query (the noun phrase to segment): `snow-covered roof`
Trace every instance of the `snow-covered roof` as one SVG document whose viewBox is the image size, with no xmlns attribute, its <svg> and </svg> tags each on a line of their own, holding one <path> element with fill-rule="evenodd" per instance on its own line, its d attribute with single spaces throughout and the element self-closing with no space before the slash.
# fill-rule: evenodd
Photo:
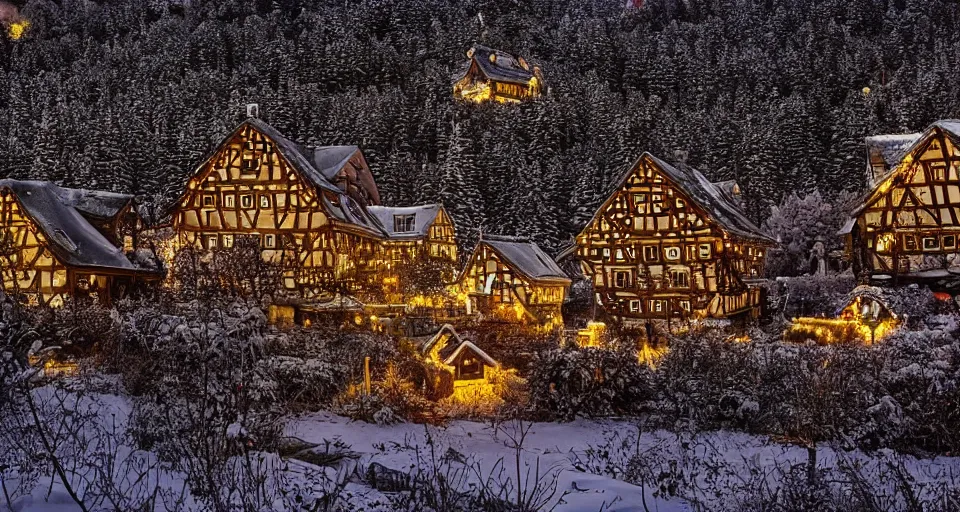
<svg viewBox="0 0 960 512">
<path fill-rule="evenodd" d="M 441 350 L 441 357 L 443 357 L 443 363 L 447 365 L 452 365 L 460 354 L 465 350 L 469 350 L 472 352 L 488 366 L 494 367 L 498 367 L 499 363 L 476 345 L 469 341 L 463 341 L 457 346 L 447 355 L 444 353 L 447 349 Z M 448 348 L 455 345 L 448 344 Z"/>
<path fill-rule="evenodd" d="M 500 82 L 513 83 L 525 86 L 529 85 L 530 79 L 536 76 L 531 69 L 525 69 L 520 62 L 520 58 L 503 51 L 493 49 L 477 44 L 472 47 L 472 58 L 484 75 L 493 80 Z M 491 56 L 495 56 L 492 63 Z"/>
<path fill-rule="evenodd" d="M 443 207 L 439 203 L 407 207 L 369 206 L 368 210 L 382 225 L 390 239 L 414 239 L 421 238 L 427 235 L 430 227 Z M 415 215 L 413 231 L 395 231 L 394 216 Z"/>
<path fill-rule="evenodd" d="M 888 168 L 896 166 L 910 148 L 923 134 L 919 132 L 915 133 L 879 135 L 866 137 L 865 142 L 867 149 L 871 156 L 875 154 L 880 156 Z"/>
<path fill-rule="evenodd" d="M 49 182 L 2 179 L 0 183 L 0 189 L 8 189 L 14 194 L 26 213 L 42 232 L 55 256 L 65 265 L 77 267 L 96 267 L 133 272 L 139 270 L 124 254 L 122 250 L 111 243 L 82 215 L 84 208 L 101 216 L 109 216 L 120 199 L 119 194 L 114 196 L 102 196 L 103 193 L 65 189 Z M 97 204 L 97 197 L 108 197 L 107 204 Z"/>
<path fill-rule="evenodd" d="M 60 187 L 56 187 L 61 201 L 77 210 L 86 217 L 101 220 L 112 220 L 125 208 L 133 203 L 134 196 L 125 194 L 81 189 L 72 189 Z"/>
<path fill-rule="evenodd" d="M 434 335 L 425 342 L 420 345 L 420 350 L 421 354 L 427 354 L 435 348 L 437 344 L 443 340 L 444 344 L 439 351 L 439 356 L 442 362 L 447 365 L 452 365 L 453 363 L 463 350 L 470 350 L 489 366 L 494 367 L 498 367 L 499 363 L 472 342 L 462 339 L 452 325 L 448 324 L 444 324 Z"/>
<path fill-rule="evenodd" d="M 445 339 L 450 339 L 455 340 L 458 346 L 463 341 L 455 329 L 451 324 L 443 324 L 436 333 L 420 345 L 420 349 L 421 353 L 425 354 L 431 351 L 438 342 Z"/>
<path fill-rule="evenodd" d="M 552 259 L 535 243 L 519 238 L 485 235 L 479 242 L 490 247 L 509 265 L 528 278 L 535 281 L 554 281 L 568 284 L 572 281 L 559 267 L 556 262 Z"/>
<path fill-rule="evenodd" d="M 921 318 L 930 312 L 936 302 L 934 295 L 929 288 L 915 285 L 894 288 L 890 288 L 862 285 L 856 288 L 848 294 L 843 310 L 849 307 L 857 298 L 867 298 L 872 299 L 885 306 L 894 317 L 900 319 L 907 317 L 916 319 Z"/>
<path fill-rule="evenodd" d="M 312 161 L 315 168 L 328 180 L 333 180 L 337 173 L 343 168 L 353 155 L 359 151 L 358 146 L 348 145 L 340 145 L 338 146 L 324 146 L 312 148 Z"/>
<path fill-rule="evenodd" d="M 722 229 L 735 236 L 769 244 L 776 244 L 776 241 L 764 233 L 740 211 L 738 207 L 730 202 L 724 189 L 729 182 L 722 182 L 718 185 L 712 183 L 699 171 L 689 166 L 676 167 L 654 156 L 648 152 L 644 152 L 640 157 L 622 176 L 608 195 L 607 199 L 588 224 L 592 224 L 615 193 L 624 187 L 630 177 L 644 161 L 655 167 L 707 214 Z"/>
</svg>

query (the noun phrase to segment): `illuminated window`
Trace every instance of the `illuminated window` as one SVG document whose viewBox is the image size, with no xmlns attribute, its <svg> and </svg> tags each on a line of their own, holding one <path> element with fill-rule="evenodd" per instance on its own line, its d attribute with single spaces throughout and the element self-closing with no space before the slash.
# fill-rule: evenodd
<svg viewBox="0 0 960 512">
<path fill-rule="evenodd" d="M 679 270 L 670 270 L 671 286 L 674 288 L 689 288 L 689 275 L 687 271 Z"/>
<path fill-rule="evenodd" d="M 264 234 L 263 237 L 263 248 L 274 248 L 276 245 L 276 236 L 273 234 Z"/>
<path fill-rule="evenodd" d="M 945 167 L 938 166 L 932 168 L 933 180 L 938 181 L 945 181 L 946 171 Z"/>
<path fill-rule="evenodd" d="M 699 255 L 700 259 L 711 259 L 711 244 L 699 244 Z"/>
<path fill-rule="evenodd" d="M 211 236 L 208 236 L 206 240 L 207 242 L 207 249 L 210 250 L 216 249 L 217 245 L 217 241 L 218 237 L 215 235 Z"/>
<path fill-rule="evenodd" d="M 214 195 L 210 194 L 203 194 L 202 199 L 202 205 L 205 207 L 214 207 L 215 205 L 215 199 Z"/>
<path fill-rule="evenodd" d="M 629 311 L 633 313 L 637 313 L 641 312 L 640 307 L 640 301 L 638 300 L 631 300 L 629 303 Z"/>
<path fill-rule="evenodd" d="M 956 235 L 943 235 L 943 241 L 942 245 L 944 249 L 956 249 Z"/>
<path fill-rule="evenodd" d="M 416 214 L 409 214 L 407 215 L 394 215 L 394 231 L 398 233 L 407 233 L 415 231 L 415 224 Z"/>
<path fill-rule="evenodd" d="M 241 208 L 252 208 L 253 202 L 253 196 L 249 194 L 245 194 L 240 196 Z"/>
<path fill-rule="evenodd" d="M 681 252 L 679 247 L 665 247 L 664 250 L 664 257 L 666 260 L 673 261 L 679 260 Z"/>
<path fill-rule="evenodd" d="M 235 206 L 236 196 L 231 193 L 227 193 L 229 194 L 224 194 L 224 203 L 225 207 L 230 208 L 236 207 Z"/>
<path fill-rule="evenodd" d="M 644 260 L 648 262 L 654 262 L 659 261 L 659 247 L 655 246 L 644 246 Z"/>
<path fill-rule="evenodd" d="M 621 262 L 625 260 L 624 253 L 625 252 L 621 249 L 617 249 L 615 255 L 615 261 Z"/>
<path fill-rule="evenodd" d="M 260 208 L 264 209 L 268 209 L 270 208 L 271 200 L 270 195 L 266 194 L 262 194 L 259 196 Z"/>
<path fill-rule="evenodd" d="M 652 211 L 655 213 L 660 213 L 662 209 L 663 204 L 663 200 L 662 195 L 658 194 L 654 194 L 652 197 Z"/>
<path fill-rule="evenodd" d="M 284 194 L 276 194 L 275 199 L 275 203 L 274 203 L 278 208 L 282 208 L 286 206 L 286 195 Z"/>
<path fill-rule="evenodd" d="M 686 245 L 685 248 L 685 257 L 687 261 L 693 261 L 697 259 L 697 247 L 694 245 Z"/>
<path fill-rule="evenodd" d="M 260 159 L 258 158 L 248 157 L 246 155 L 242 161 L 241 172 L 246 173 L 255 173 L 259 170 L 260 166 Z"/>
<path fill-rule="evenodd" d="M 624 271 L 616 270 L 613 271 L 614 285 L 617 288 L 628 288 L 630 285 L 630 271 Z"/>
<path fill-rule="evenodd" d="M 676 207 L 679 209 L 681 209 L 685 207 L 685 203 L 683 199 L 679 198 L 677 198 L 676 201 Z"/>
<path fill-rule="evenodd" d="M 226 234 L 222 236 L 222 246 L 225 248 L 232 248 L 234 245 L 234 236 L 230 234 Z"/>
<path fill-rule="evenodd" d="M 903 238 L 904 246 L 905 250 L 910 251 L 917 251 L 917 243 L 916 239 L 914 235 L 904 235 Z"/>
<path fill-rule="evenodd" d="M 893 250 L 894 240 L 894 235 L 890 233 L 884 233 L 877 236 L 876 241 L 876 249 L 878 253 L 884 254 L 888 253 Z"/>
<path fill-rule="evenodd" d="M 651 302 L 653 311 L 658 313 L 662 313 L 663 312 L 665 308 L 664 301 L 660 300 L 654 300 L 652 301 Z"/>
<path fill-rule="evenodd" d="M 684 300 L 680 302 L 680 306 L 684 311 L 689 312 L 691 311 L 691 305 L 690 301 Z"/>
<path fill-rule="evenodd" d="M 924 237 L 922 240 L 924 250 L 939 250 L 940 246 L 940 239 L 937 237 Z"/>
</svg>

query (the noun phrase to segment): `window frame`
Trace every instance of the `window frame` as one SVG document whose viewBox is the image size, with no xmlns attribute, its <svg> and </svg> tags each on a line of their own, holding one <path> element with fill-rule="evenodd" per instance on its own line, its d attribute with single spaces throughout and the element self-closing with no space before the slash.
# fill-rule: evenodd
<svg viewBox="0 0 960 512">
<path fill-rule="evenodd" d="M 943 235 L 941 243 L 941 247 L 945 250 L 955 250 L 957 247 L 957 236 L 954 234 L 946 234 L 948 235 Z M 947 241 L 948 238 L 952 240 L 952 241 L 948 246 Z"/>
<path fill-rule="evenodd" d="M 411 214 L 393 214 L 394 233 L 416 233 L 416 213 Z"/>
<path fill-rule="evenodd" d="M 643 245 L 644 253 L 644 262 L 660 262 L 660 247 L 657 245 Z"/>
<path fill-rule="evenodd" d="M 626 289 L 631 287 L 632 277 L 632 271 L 628 270 L 620 270 L 616 269 L 612 271 L 613 287 L 619 289 Z"/>
<path fill-rule="evenodd" d="M 253 194 L 240 194 L 240 207 L 244 209 L 248 209 L 253 208 L 254 203 L 253 200 Z"/>
</svg>

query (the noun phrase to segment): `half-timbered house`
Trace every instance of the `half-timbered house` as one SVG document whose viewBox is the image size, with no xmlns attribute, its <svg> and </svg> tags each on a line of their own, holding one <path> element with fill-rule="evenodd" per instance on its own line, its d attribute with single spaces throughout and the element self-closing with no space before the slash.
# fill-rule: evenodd
<svg viewBox="0 0 960 512">
<path fill-rule="evenodd" d="M 872 175 L 879 176 L 863 202 L 856 207 L 840 233 L 845 236 L 854 271 L 863 278 L 880 284 L 923 281 L 935 286 L 943 281 L 955 281 L 951 276 L 960 272 L 960 162 L 960 121 L 945 120 L 934 123 L 921 134 L 873 137 L 868 139 L 868 165 Z M 877 149 L 877 140 L 887 144 Z"/>
<path fill-rule="evenodd" d="M 740 193 L 735 183 L 712 184 L 698 171 L 687 166 L 674 166 L 645 152 L 617 182 L 615 188 L 583 230 L 577 236 L 571 252 L 580 262 L 583 273 L 593 282 L 596 302 L 614 319 L 626 325 L 638 320 L 682 318 L 727 318 L 758 313 L 761 305 L 761 290 L 749 281 L 762 276 L 765 251 L 776 244 L 740 212 L 729 196 Z"/>
<path fill-rule="evenodd" d="M 258 236 L 264 260 L 279 264 L 284 269 L 283 287 L 304 299 L 321 299 L 335 293 L 360 294 L 364 300 L 382 300 L 382 287 L 390 282 L 391 262 L 394 253 L 405 255 L 402 247 L 422 245 L 453 263 L 456 256 L 452 248 L 453 226 L 445 212 L 435 204 L 406 211 L 379 210 L 380 198 L 374 178 L 361 151 L 355 146 L 308 147 L 289 140 L 268 124 L 251 117 L 229 134 L 201 164 L 187 183 L 186 190 L 172 210 L 171 220 L 180 246 L 191 245 L 207 249 L 231 248 L 238 236 Z"/>
<path fill-rule="evenodd" d="M 0 273 L 5 291 L 19 295 L 32 304 L 60 305 L 67 296 L 85 295 L 105 302 L 124 296 L 131 291 L 138 281 L 159 280 L 157 271 L 135 265 L 124 253 L 133 251 L 134 237 L 139 226 L 139 219 L 134 208 L 132 196 L 102 192 L 62 188 L 49 182 L 0 179 Z"/>
<path fill-rule="evenodd" d="M 467 309 L 468 315 L 478 314 L 507 321 L 534 325 L 549 329 L 562 326 L 561 308 L 571 281 L 551 258 L 534 243 L 522 239 L 484 235 L 475 248 L 459 279 L 460 292 L 467 296 L 468 305 Z"/>
<path fill-rule="evenodd" d="M 454 85 L 454 96 L 459 99 L 480 103 L 488 101 L 509 102 L 519 102 L 540 96 L 544 86 L 542 74 L 538 66 L 530 66 L 523 57 L 513 55 L 478 44 L 467 50 L 468 61 L 464 75 Z"/>
</svg>

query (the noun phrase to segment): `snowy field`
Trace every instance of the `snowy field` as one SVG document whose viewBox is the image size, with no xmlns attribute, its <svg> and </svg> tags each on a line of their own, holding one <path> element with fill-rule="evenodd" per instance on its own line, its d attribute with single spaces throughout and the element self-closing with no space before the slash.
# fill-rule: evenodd
<svg viewBox="0 0 960 512">
<path fill-rule="evenodd" d="M 530 423 L 520 452 L 521 476 L 538 466 L 548 483 L 555 474 L 556 490 L 543 508 L 564 512 L 581 511 L 639 511 L 738 510 L 740 496 L 761 481 L 774 492 L 785 474 L 805 470 L 808 452 L 802 447 L 774 442 L 766 438 L 731 432 L 680 434 L 663 431 L 644 432 L 636 442 L 637 426 L 626 420 L 580 420 L 569 423 Z M 374 464 L 411 474 L 430 464 L 429 452 L 452 455 L 444 459 L 445 476 L 459 467 L 470 468 L 463 482 L 469 486 L 498 473 L 512 478 L 517 469 L 515 444 L 518 425 L 455 421 L 441 428 L 407 423 L 383 426 L 353 421 L 324 411 L 293 417 L 286 425 L 285 435 L 318 445 L 327 453 L 335 452 L 350 455 L 324 468 L 294 459 L 279 464 L 288 483 L 301 489 L 313 485 L 306 475 L 323 473 L 344 479 L 345 510 L 387 510 L 387 495 L 369 486 L 364 476 Z M 953 475 L 960 474 L 960 458 L 942 457 L 924 460 L 885 452 L 869 454 L 820 448 L 817 467 L 832 478 L 843 478 L 841 467 L 858 467 L 865 475 L 875 475 L 869 481 L 880 505 L 895 508 L 898 504 L 891 488 L 896 484 L 885 480 L 886 469 L 899 468 L 906 472 L 921 494 L 955 486 Z M 78 510 L 57 480 L 43 474 L 33 485 L 32 492 L 13 501 L 16 512 L 62 512 Z M 182 497 L 178 507 L 187 511 L 196 507 L 188 495 L 184 500 L 184 480 L 174 471 L 156 471 L 139 487 L 129 482 L 122 463 L 115 464 L 117 488 L 159 488 L 166 498 L 158 510 L 177 508 L 173 497 Z M 96 395 L 83 400 L 83 406 L 100 411 L 98 417 L 123 428 L 130 410 L 128 399 L 113 395 Z M 645 485 L 633 485 L 620 480 L 630 454 L 637 454 L 650 478 Z M 117 459 L 155 460 L 152 454 L 120 447 Z M 74 484 L 83 497 L 83 478 L 76 478 Z M 101 503 L 97 510 L 116 509 L 109 503 Z M 8 477 L 7 486 L 16 487 L 18 479 Z M 104 447 L 88 446 L 91 453 Z M 279 462 L 274 455 L 266 459 Z"/>
</svg>

